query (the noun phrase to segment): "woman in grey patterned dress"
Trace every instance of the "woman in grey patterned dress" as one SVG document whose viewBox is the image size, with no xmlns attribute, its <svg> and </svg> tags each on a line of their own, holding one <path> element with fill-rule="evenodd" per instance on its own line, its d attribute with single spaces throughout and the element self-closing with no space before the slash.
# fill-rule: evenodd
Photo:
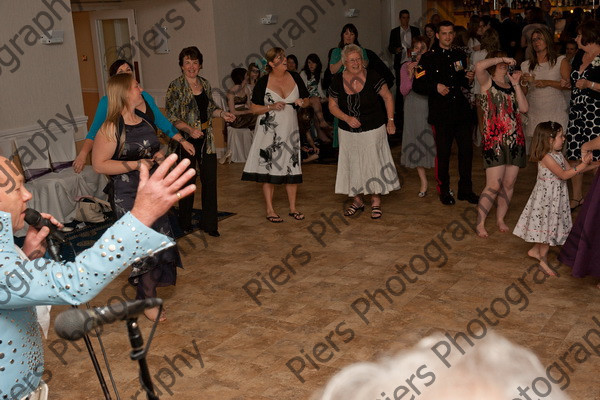
<svg viewBox="0 0 600 400">
<path fill-rule="evenodd" d="M 404 97 L 404 119 L 401 164 L 408 168 L 416 168 L 420 179 L 420 189 L 417 196 L 422 197 L 427 195 L 428 183 L 425 168 L 433 168 L 435 163 L 436 149 L 431 126 L 427 123 L 428 109 L 428 97 L 412 92 L 412 84 L 415 74 L 420 73 L 417 66 L 422 54 L 428 50 L 425 36 L 413 38 L 409 54 L 414 55 L 413 59 L 404 63 L 400 70 L 400 91 Z"/>
</svg>

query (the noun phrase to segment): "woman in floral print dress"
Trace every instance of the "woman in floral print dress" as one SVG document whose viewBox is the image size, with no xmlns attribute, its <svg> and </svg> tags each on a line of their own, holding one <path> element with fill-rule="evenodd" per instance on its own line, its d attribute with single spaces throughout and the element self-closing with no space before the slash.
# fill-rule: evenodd
<svg viewBox="0 0 600 400">
<path fill-rule="evenodd" d="M 498 227 L 501 232 L 507 232 L 509 228 L 504 221 L 513 192 L 519 169 L 526 166 L 525 149 L 525 141 L 520 114 L 528 111 L 528 104 L 524 94 L 519 84 L 521 72 L 516 71 L 508 75 L 508 66 L 516 63 L 514 59 L 506 57 L 501 51 L 491 55 L 491 57 L 478 62 L 475 69 L 476 77 L 481 86 L 481 100 L 484 113 L 484 126 L 482 134 L 482 147 L 486 177 L 486 185 L 480 197 L 478 208 L 477 232 L 478 236 L 485 238 L 488 234 L 485 228 L 485 220 L 497 197 L 497 206 L 496 219 Z"/>
<path fill-rule="evenodd" d="M 300 139 L 296 112 L 296 108 L 301 107 L 306 108 L 309 104 L 309 94 L 299 74 L 287 71 L 285 54 L 282 48 L 273 48 L 268 51 L 266 55 L 267 64 L 266 68 L 269 73 L 258 80 L 253 91 L 251 109 L 255 114 L 259 114 L 255 130 L 255 135 L 242 176 L 242 180 L 263 183 L 263 192 L 266 204 L 266 219 L 274 224 L 284 221 L 275 211 L 272 202 L 275 184 L 285 184 L 288 197 L 290 210 L 289 215 L 298 221 L 304 219 L 304 215 L 296 209 L 296 201 L 297 185 L 302 182 L 302 176 L 300 162 Z"/>
</svg>

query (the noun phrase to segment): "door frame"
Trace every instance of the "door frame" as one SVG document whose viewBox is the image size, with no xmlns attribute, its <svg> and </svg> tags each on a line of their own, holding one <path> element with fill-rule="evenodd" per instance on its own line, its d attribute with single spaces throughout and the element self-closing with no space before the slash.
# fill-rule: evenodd
<svg viewBox="0 0 600 400">
<path fill-rule="evenodd" d="M 115 9 L 111 10 L 90 11 L 90 22 L 96 67 L 99 93 L 101 97 L 106 95 L 106 83 L 109 77 L 104 75 L 109 66 L 105 64 L 103 37 L 101 27 L 101 21 L 109 19 L 127 19 L 128 23 L 130 45 L 133 49 L 131 62 L 133 66 L 135 76 L 138 82 L 143 86 L 142 77 L 140 53 L 133 43 L 139 43 L 138 38 L 138 31 L 135 16 L 135 11 L 132 9 Z"/>
</svg>

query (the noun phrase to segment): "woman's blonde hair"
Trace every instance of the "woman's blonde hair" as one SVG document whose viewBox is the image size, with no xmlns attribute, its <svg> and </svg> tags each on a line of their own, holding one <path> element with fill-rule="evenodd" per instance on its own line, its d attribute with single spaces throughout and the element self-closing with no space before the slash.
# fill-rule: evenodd
<svg viewBox="0 0 600 400">
<path fill-rule="evenodd" d="M 363 55 L 363 51 L 361 47 L 355 44 L 349 44 L 344 47 L 341 52 L 342 63 L 345 64 L 347 59 L 348 55 L 355 52 L 359 54 L 362 60 Z"/>
<path fill-rule="evenodd" d="M 283 49 L 279 47 L 274 47 L 267 51 L 265 55 L 265 60 L 266 58 L 267 63 L 265 67 L 265 72 L 266 70 L 268 74 L 269 73 L 271 72 L 273 68 L 269 65 L 269 62 L 274 62 L 275 58 L 281 55 L 282 56 L 282 58 L 285 53 L 284 49 Z"/>
<path fill-rule="evenodd" d="M 549 139 L 555 139 L 558 134 L 563 128 L 559 123 L 551 121 L 547 121 L 538 124 L 535 128 L 531 145 L 530 156 L 530 161 L 540 162 L 546 154 L 550 153 L 554 149 Z"/>
<path fill-rule="evenodd" d="M 132 74 L 117 74 L 110 78 L 107 83 L 107 89 L 108 107 L 106 120 L 101 128 L 107 135 L 108 133 L 107 128 L 111 123 L 116 129 L 118 126 L 122 111 L 127 107 L 127 95 L 135 79 Z M 111 135 L 108 135 L 109 138 L 115 138 Z"/>
</svg>

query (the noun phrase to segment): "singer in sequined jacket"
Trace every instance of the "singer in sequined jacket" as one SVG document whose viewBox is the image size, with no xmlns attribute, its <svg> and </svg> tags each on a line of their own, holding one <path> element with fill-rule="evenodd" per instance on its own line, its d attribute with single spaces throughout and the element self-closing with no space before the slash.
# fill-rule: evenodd
<svg viewBox="0 0 600 400">
<path fill-rule="evenodd" d="M 81 304 L 90 300 L 143 253 L 156 252 L 174 244 L 169 238 L 145 226 L 129 213 L 124 216 L 111 227 L 93 247 L 82 252 L 73 263 L 60 263 L 41 258 L 30 261 L 23 260 L 13 241 L 10 215 L 0 211 L 0 398 L 20 399 L 38 387 L 43 371 L 44 361 L 40 330 L 38 325 L 35 305 Z"/>
<path fill-rule="evenodd" d="M 104 234 L 94 245 L 77 256 L 74 262 L 57 262 L 39 257 L 45 252 L 44 233 L 30 227 L 22 250 L 14 244 L 13 232 L 23 227 L 26 204 L 32 197 L 23 184 L 23 179 L 11 162 L 0 156 L 0 399 L 20 400 L 39 387 L 44 367 L 43 348 L 36 306 L 47 305 L 74 305 L 89 301 L 133 262 L 174 245 L 172 240 L 148 227 L 156 217 L 166 210 L 180 198 L 188 195 L 196 188 L 192 186 L 180 189 L 183 183 L 177 183 L 177 177 L 181 175 L 186 181 L 194 173 L 190 169 L 182 176 L 183 169 L 190 163 L 183 162 L 164 177 L 174 163 L 175 157 L 169 157 L 150 178 L 145 178 L 143 189 L 144 197 L 154 201 L 159 200 L 164 206 L 158 206 L 152 211 L 145 211 L 144 200 L 140 200 L 141 205 L 135 213 L 128 212 L 111 227 Z M 28 259 L 24 252 L 30 253 Z"/>
</svg>

